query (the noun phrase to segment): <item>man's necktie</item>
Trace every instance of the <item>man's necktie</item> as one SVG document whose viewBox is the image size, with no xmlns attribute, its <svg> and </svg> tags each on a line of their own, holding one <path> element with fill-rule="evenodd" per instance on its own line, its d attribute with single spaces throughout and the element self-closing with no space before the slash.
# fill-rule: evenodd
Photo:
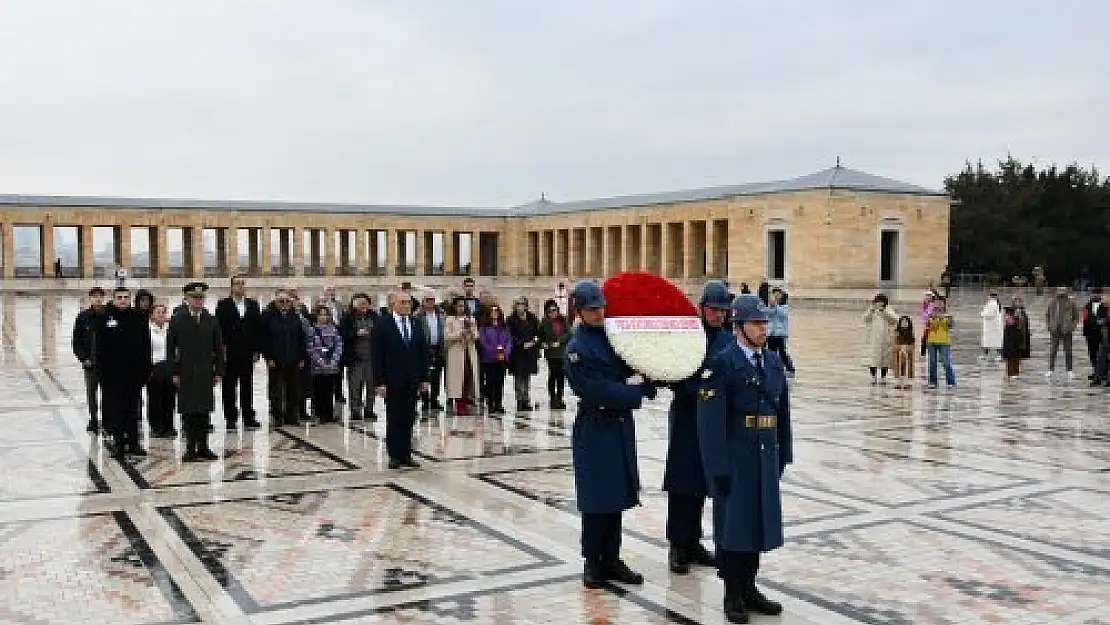
<svg viewBox="0 0 1110 625">
<path fill-rule="evenodd" d="M 407 318 L 402 318 L 402 338 L 405 343 L 409 345 L 410 339 L 410 332 Z"/>
<path fill-rule="evenodd" d="M 765 377 L 765 370 L 763 364 L 763 359 L 761 351 L 755 351 L 752 355 L 755 367 L 759 375 L 761 382 Z"/>
</svg>

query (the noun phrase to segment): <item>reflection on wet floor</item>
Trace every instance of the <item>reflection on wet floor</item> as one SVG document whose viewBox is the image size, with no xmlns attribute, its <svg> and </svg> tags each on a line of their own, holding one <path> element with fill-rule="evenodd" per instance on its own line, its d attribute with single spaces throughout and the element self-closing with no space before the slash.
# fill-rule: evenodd
<svg viewBox="0 0 1110 625">
<path fill-rule="evenodd" d="M 418 425 L 416 449 L 424 468 L 400 472 L 385 468 L 382 421 L 227 432 L 217 407 L 213 445 L 225 458 L 211 464 L 182 464 L 180 440 L 148 440 L 149 456 L 116 462 L 86 432 L 83 379 L 68 345 L 78 297 L 3 295 L 0 309 L 0 623 L 539 623 L 720 623 L 721 586 L 710 570 L 672 577 L 666 569 L 665 496 L 659 489 L 666 450 L 666 393 L 637 414 L 643 504 L 626 515 L 625 555 L 648 579 L 641 589 L 582 590 L 568 436 L 575 408 L 517 414 L 456 417 L 435 413 Z M 790 347 L 800 372 L 792 384 L 797 463 L 787 470 L 783 491 L 788 544 L 765 558 L 767 588 L 787 605 L 781 623 L 1110 623 L 1110 485 L 1110 432 L 1106 390 L 1089 388 L 1084 365 L 1075 380 L 1045 378 L 1044 336 L 1017 383 L 1003 383 L 1000 365 L 978 360 L 978 301 L 956 304 L 956 389 L 926 390 L 920 373 L 911 390 L 870 384 L 861 360 L 859 311 L 817 306 L 794 311 Z M 255 393 L 261 419 L 267 413 L 263 371 L 257 373 Z M 533 381 L 535 398 L 546 394 L 542 371 Z M 1086 363 L 1085 348 L 1076 342 L 1076 363 Z"/>
</svg>

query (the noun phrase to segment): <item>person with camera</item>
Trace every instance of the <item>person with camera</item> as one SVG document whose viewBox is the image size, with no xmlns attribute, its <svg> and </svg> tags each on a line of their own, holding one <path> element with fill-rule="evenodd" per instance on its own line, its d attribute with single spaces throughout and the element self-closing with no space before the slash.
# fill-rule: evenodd
<svg viewBox="0 0 1110 625">
<path fill-rule="evenodd" d="M 928 388 L 937 388 L 938 384 L 937 374 L 938 360 L 942 363 L 945 369 L 946 383 L 949 387 L 954 387 L 956 383 L 954 369 L 951 362 L 950 336 L 954 321 L 953 317 L 947 310 L 947 298 L 942 296 L 937 298 L 931 311 L 927 322 Z"/>
</svg>

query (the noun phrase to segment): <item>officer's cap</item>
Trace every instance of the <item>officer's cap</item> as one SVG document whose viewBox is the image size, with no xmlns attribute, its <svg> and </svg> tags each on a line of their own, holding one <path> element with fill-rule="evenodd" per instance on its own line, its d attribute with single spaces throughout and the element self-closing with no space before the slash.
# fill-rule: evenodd
<svg viewBox="0 0 1110 625">
<path fill-rule="evenodd" d="M 758 296 L 751 294 L 741 294 L 734 299 L 731 306 L 732 320 L 734 323 L 757 322 L 765 322 L 769 321 L 769 316 L 766 308 Z"/>
<path fill-rule="evenodd" d="M 712 280 L 707 282 L 703 290 L 700 300 L 700 306 L 723 309 L 730 309 L 730 303 L 729 292 L 724 282 L 719 280 Z"/>
<path fill-rule="evenodd" d="M 205 296 L 209 288 L 207 284 L 203 282 L 190 282 L 183 287 L 183 294 L 187 297 L 201 297 Z"/>
<path fill-rule="evenodd" d="M 599 285 L 592 281 L 580 281 L 574 287 L 571 293 L 570 298 L 575 308 L 580 309 L 592 309 L 601 308 L 606 305 L 604 296 Z"/>
</svg>

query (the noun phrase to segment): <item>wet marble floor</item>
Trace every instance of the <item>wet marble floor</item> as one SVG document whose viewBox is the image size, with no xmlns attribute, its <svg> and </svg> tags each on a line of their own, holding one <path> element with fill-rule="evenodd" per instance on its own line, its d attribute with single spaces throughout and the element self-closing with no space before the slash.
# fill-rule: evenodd
<svg viewBox="0 0 1110 625">
<path fill-rule="evenodd" d="M 383 466 L 383 423 L 226 432 L 220 425 L 211 439 L 226 458 L 211 464 L 180 464 L 180 441 L 150 441 L 150 457 L 119 464 L 87 433 L 82 376 L 68 349 L 76 298 L 6 296 L 0 304 L 0 623 L 58 624 L 171 623 L 721 623 L 721 586 L 709 570 L 673 577 L 666 569 L 665 498 L 659 489 L 666 449 L 666 396 L 637 413 L 644 505 L 626 514 L 625 557 L 648 578 L 643 588 L 582 589 L 568 437 L 574 411 L 539 411 L 502 418 L 435 416 L 417 428 L 420 471 L 390 472 Z M 797 462 L 787 470 L 783 490 L 788 544 L 764 558 L 763 584 L 787 609 L 781 618 L 755 618 L 755 623 L 900 625 L 924 624 L 1110 623 L 1110 436 L 1106 390 L 1087 388 L 1086 352 L 1076 354 L 1078 379 L 1044 378 L 1044 336 L 1022 380 L 1005 385 L 998 365 L 977 360 L 978 308 L 957 307 L 956 389 L 926 390 L 920 376 L 911 390 L 869 385 L 860 361 L 858 312 L 818 308 L 795 311 L 791 347 L 800 369 L 792 388 Z M 261 371 L 255 395 L 265 415 Z M 536 378 L 534 397 L 543 397 L 542 378 Z"/>
</svg>

